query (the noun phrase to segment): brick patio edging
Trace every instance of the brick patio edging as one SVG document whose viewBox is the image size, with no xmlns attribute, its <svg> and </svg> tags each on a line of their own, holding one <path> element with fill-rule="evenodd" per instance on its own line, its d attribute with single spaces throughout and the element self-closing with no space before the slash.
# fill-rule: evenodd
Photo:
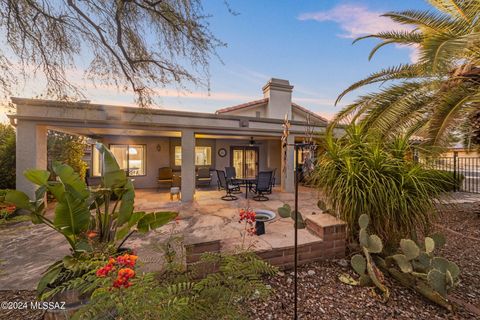
<svg viewBox="0 0 480 320">
<path fill-rule="evenodd" d="M 309 231 L 319 237 L 319 240 L 298 245 L 298 264 L 300 265 L 315 261 L 345 257 L 346 243 L 346 225 L 344 222 L 326 214 L 308 216 L 305 220 L 306 226 Z M 293 267 L 294 261 L 294 246 L 287 246 L 258 251 L 255 253 L 262 259 L 282 269 L 288 269 Z M 208 252 L 222 252 L 222 239 L 217 240 L 202 242 L 195 242 L 185 245 L 187 266 L 198 262 L 202 254 Z"/>
</svg>

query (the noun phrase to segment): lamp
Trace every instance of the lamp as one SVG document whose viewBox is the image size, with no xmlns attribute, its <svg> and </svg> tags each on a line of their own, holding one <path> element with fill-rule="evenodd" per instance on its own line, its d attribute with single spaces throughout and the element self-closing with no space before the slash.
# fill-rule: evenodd
<svg viewBox="0 0 480 320">
<path fill-rule="evenodd" d="M 131 147 L 128 149 L 128 153 L 131 155 L 137 155 L 137 153 L 138 153 L 136 148 Z"/>
</svg>

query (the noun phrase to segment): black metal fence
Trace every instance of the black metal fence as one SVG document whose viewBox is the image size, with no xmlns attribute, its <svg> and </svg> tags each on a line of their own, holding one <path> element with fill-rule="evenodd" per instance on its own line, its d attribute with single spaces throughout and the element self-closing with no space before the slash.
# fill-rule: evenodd
<svg viewBox="0 0 480 320">
<path fill-rule="evenodd" d="M 421 162 L 424 163 L 434 169 L 452 172 L 454 179 L 457 183 L 455 184 L 454 191 L 458 191 L 474 193 L 480 193 L 480 157 L 459 157 L 455 152 L 453 157 L 441 157 L 430 159 L 422 159 Z"/>
</svg>

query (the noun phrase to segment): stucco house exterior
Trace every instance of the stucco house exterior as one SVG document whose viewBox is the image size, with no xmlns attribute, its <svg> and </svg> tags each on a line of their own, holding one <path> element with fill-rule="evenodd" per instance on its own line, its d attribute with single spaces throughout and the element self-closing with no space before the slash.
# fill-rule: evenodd
<svg viewBox="0 0 480 320">
<path fill-rule="evenodd" d="M 134 180 L 135 188 L 157 188 L 158 168 L 169 167 L 178 172 L 181 179 L 183 201 L 191 201 L 194 197 L 196 186 L 196 168 L 201 167 L 208 167 L 212 170 L 235 166 L 239 175 L 254 175 L 259 171 L 277 168 L 277 182 L 283 191 L 294 192 L 294 150 L 292 146 L 287 146 L 286 157 L 283 156 L 281 140 L 285 115 L 291 120 L 289 144 L 302 140 L 308 127 L 314 127 L 315 131 L 321 132 L 326 128 L 327 120 L 292 101 L 293 86 L 286 80 L 272 78 L 263 88 L 263 98 L 242 104 L 218 110 L 214 113 L 190 112 L 160 109 L 148 109 L 77 102 L 70 102 L 17 98 L 12 98 L 12 102 L 16 105 L 16 113 L 9 116 L 12 123 L 17 127 L 17 188 L 31 195 L 35 192 L 34 186 L 25 179 L 21 173 L 28 168 L 47 168 L 47 129 L 90 137 L 90 141 L 102 142 L 112 150 L 120 164 Z M 98 155 L 93 148 L 89 173 L 92 177 L 101 175 Z"/>
</svg>

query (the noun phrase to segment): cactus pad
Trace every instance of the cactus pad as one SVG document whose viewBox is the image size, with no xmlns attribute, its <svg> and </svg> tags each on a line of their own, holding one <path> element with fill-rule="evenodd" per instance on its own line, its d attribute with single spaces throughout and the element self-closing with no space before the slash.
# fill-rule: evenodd
<svg viewBox="0 0 480 320">
<path fill-rule="evenodd" d="M 277 210 L 279 214 L 282 218 L 286 218 L 290 217 L 291 213 L 291 208 L 286 203 L 285 205 L 281 207 Z"/>
<path fill-rule="evenodd" d="M 325 211 L 327 210 L 326 204 L 323 200 L 319 200 L 317 203 L 317 207 L 324 212 Z"/>
<path fill-rule="evenodd" d="M 413 268 L 412 265 L 405 255 L 401 254 L 397 254 L 393 256 L 392 257 L 400 268 L 402 272 L 406 273 L 410 273 L 413 272 Z"/>
<path fill-rule="evenodd" d="M 445 273 L 443 273 L 435 269 L 432 269 L 428 274 L 427 279 L 430 286 L 441 295 L 445 297 L 447 293 L 447 282 Z"/>
<path fill-rule="evenodd" d="M 359 239 L 360 245 L 364 247 L 368 247 L 369 243 L 369 236 L 366 230 L 367 229 L 361 228 L 359 234 Z"/>
<path fill-rule="evenodd" d="M 369 223 L 369 219 L 368 215 L 364 214 L 361 214 L 358 220 L 359 225 L 361 229 L 365 229 L 367 228 Z"/>
<path fill-rule="evenodd" d="M 408 239 L 402 239 L 400 243 L 400 246 L 403 252 L 407 258 L 408 260 L 412 260 L 418 257 L 420 253 L 420 250 L 416 243 L 412 240 Z"/>
<path fill-rule="evenodd" d="M 355 254 L 351 259 L 351 265 L 355 272 L 361 276 L 366 274 L 366 259 L 361 255 L 359 254 Z"/>
<path fill-rule="evenodd" d="M 370 235 L 368 239 L 368 244 L 367 248 L 370 253 L 381 253 L 383 249 L 383 244 L 381 239 L 376 235 Z"/>
<path fill-rule="evenodd" d="M 446 242 L 445 236 L 439 233 L 436 233 L 432 235 L 429 237 L 433 239 L 435 243 L 435 247 L 438 249 L 444 246 Z"/>
<path fill-rule="evenodd" d="M 426 237 L 425 240 L 425 252 L 428 254 L 434 253 L 433 252 L 435 248 L 435 243 L 433 239 L 429 237 Z"/>
</svg>

